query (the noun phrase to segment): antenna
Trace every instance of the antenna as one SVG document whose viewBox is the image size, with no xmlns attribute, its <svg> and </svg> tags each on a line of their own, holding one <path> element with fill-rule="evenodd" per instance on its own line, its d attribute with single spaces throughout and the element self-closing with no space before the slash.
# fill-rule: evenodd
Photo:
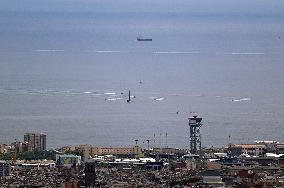
<svg viewBox="0 0 284 188">
<path fill-rule="evenodd" d="M 168 133 L 166 131 L 166 148 L 168 148 L 168 142 L 167 141 Z"/>
<path fill-rule="evenodd" d="M 230 158 L 231 156 L 231 145 L 232 147 L 231 140 L 231 135 L 229 135 L 228 138 L 228 143 L 229 141 L 228 146 L 228 152 L 227 152 Z"/>
<path fill-rule="evenodd" d="M 155 147 L 156 142 L 155 134 L 155 132 L 154 135 L 154 139 L 153 137 L 154 145 L 153 147 Z"/>
<path fill-rule="evenodd" d="M 162 133 L 160 133 L 160 141 L 159 146 L 161 150 L 162 147 Z"/>
</svg>

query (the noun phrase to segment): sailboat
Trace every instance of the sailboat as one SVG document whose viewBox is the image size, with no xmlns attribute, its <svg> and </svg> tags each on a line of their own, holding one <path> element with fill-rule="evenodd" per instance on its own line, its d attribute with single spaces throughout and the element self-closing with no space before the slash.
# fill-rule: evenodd
<svg viewBox="0 0 284 188">
<path fill-rule="evenodd" d="M 129 90 L 127 102 L 130 103 L 131 101 L 131 99 L 130 90 Z"/>
<path fill-rule="evenodd" d="M 152 41 L 152 38 L 147 38 L 137 37 L 137 41 Z"/>
</svg>

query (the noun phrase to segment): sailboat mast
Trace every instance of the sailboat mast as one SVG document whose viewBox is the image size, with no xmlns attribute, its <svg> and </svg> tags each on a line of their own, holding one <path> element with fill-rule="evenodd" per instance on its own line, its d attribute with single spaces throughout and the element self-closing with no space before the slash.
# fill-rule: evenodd
<svg viewBox="0 0 284 188">
<path fill-rule="evenodd" d="M 128 98 L 127 102 L 130 103 L 131 101 L 131 100 L 130 96 L 131 98 L 130 91 L 129 89 Z"/>
</svg>

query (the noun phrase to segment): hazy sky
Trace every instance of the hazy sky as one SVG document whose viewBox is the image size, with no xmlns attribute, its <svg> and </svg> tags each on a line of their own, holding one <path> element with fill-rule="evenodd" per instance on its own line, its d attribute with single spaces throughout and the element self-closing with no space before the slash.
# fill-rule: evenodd
<svg viewBox="0 0 284 188">
<path fill-rule="evenodd" d="M 189 10 L 196 13 L 214 12 L 231 13 L 235 13 L 254 14 L 258 13 L 267 14 L 273 14 L 279 16 L 283 16 L 284 0 L 213 0 L 193 0 L 195 1 L 189 0 L 133 0 L 26 0 L 2 0 L 0 3 L 0 10 L 3 11 L 97 11 L 108 12 L 106 11 L 114 12 L 125 11 L 126 9 L 130 11 L 142 11 L 149 12 L 153 11 L 155 12 L 159 10 L 164 8 L 169 9 L 169 12 L 175 10 L 175 11 L 180 10 L 180 12 L 187 11 Z"/>
</svg>

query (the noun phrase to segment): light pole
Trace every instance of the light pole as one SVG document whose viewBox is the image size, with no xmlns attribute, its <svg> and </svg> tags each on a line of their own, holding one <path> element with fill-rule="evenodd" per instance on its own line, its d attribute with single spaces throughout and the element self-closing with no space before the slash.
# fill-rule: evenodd
<svg viewBox="0 0 284 188">
<path fill-rule="evenodd" d="M 150 140 L 149 139 L 145 140 L 147 141 L 148 150 L 149 150 L 149 146 Z"/>
</svg>

